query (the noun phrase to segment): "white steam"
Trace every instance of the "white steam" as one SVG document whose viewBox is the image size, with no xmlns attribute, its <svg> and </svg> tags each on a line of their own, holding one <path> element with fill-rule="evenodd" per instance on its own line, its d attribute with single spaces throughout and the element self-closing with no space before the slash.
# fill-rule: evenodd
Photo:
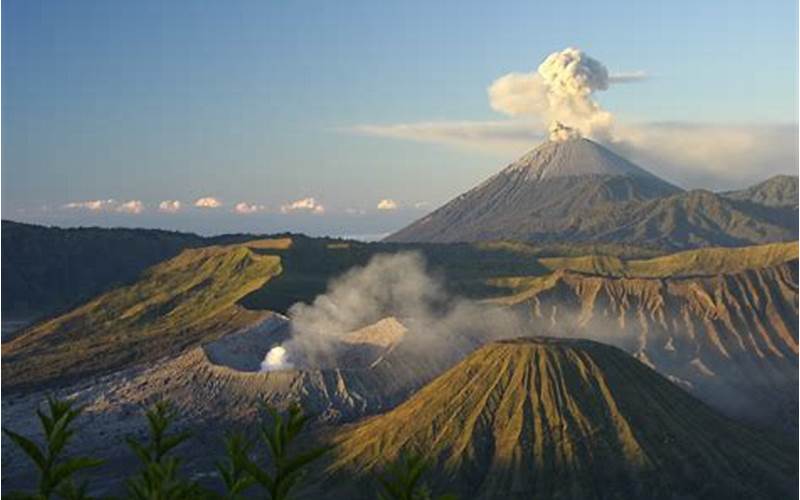
<svg viewBox="0 0 800 500">
<path fill-rule="evenodd" d="M 488 90 L 490 102 L 493 109 L 512 116 L 533 115 L 543 120 L 547 126 L 555 122 L 559 122 L 586 136 L 602 139 L 610 139 L 614 120 L 612 114 L 602 108 L 593 98 L 594 92 L 607 90 L 610 84 L 637 81 L 645 77 L 641 72 L 611 76 L 603 64 L 575 48 L 568 48 L 549 55 L 540 65 L 536 73 L 510 73 L 494 81 Z"/>
<path fill-rule="evenodd" d="M 417 253 L 405 253 L 375 255 L 365 267 L 355 267 L 330 283 L 325 294 L 319 295 L 311 304 L 297 303 L 288 311 L 292 322 L 291 339 L 283 345 L 293 360 L 313 367 L 327 364 L 345 335 L 390 316 L 398 318 L 409 331 L 403 338 L 402 349 L 420 352 L 430 355 L 440 352 L 444 355 L 454 354 L 464 347 L 499 336 L 516 336 L 522 331 L 521 323 L 515 315 L 509 311 L 454 297 L 447 293 L 441 279 L 428 273 L 423 257 Z"/>
<path fill-rule="evenodd" d="M 260 366 L 260 372 L 288 369 L 292 368 L 292 364 L 288 360 L 287 352 L 285 348 L 281 346 L 275 346 L 267 352 Z"/>
</svg>

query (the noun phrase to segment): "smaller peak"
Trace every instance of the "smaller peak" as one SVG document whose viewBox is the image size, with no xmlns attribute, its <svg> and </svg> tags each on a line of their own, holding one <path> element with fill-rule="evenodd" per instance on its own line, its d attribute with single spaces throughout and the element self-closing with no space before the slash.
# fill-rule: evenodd
<svg viewBox="0 0 800 500">
<path fill-rule="evenodd" d="M 583 138 L 577 129 L 565 125 L 558 121 L 554 121 L 549 128 L 549 140 L 552 142 L 564 142 Z"/>
</svg>

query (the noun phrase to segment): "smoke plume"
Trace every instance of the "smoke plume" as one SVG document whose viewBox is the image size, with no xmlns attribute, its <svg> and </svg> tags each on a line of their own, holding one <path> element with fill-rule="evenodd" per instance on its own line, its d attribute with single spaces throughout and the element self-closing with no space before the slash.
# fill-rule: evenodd
<svg viewBox="0 0 800 500">
<path fill-rule="evenodd" d="M 511 73 L 494 81 L 488 90 L 490 102 L 493 109 L 512 116 L 534 115 L 543 120 L 546 126 L 558 122 L 579 132 L 583 135 L 602 140 L 610 140 L 614 117 L 596 102 L 593 97 L 595 92 L 607 90 L 610 84 L 637 81 L 646 77 L 642 72 L 611 76 L 603 64 L 575 48 L 568 48 L 549 55 L 540 65 L 536 73 Z"/>
<path fill-rule="evenodd" d="M 442 279 L 428 272 L 424 259 L 419 253 L 405 252 L 394 254 L 381 254 L 376 256 L 365 266 L 352 269 L 330 283 L 325 294 L 320 295 L 310 304 L 298 303 L 288 310 L 291 321 L 291 339 L 283 344 L 287 354 L 287 362 L 297 365 L 317 366 L 326 364 L 345 335 L 390 316 L 397 318 L 409 330 L 403 339 L 403 350 L 424 350 L 427 356 L 436 351 L 458 353 L 463 346 L 472 345 L 501 336 L 517 336 L 523 331 L 521 320 L 512 312 L 453 296 L 446 291 Z"/>
</svg>

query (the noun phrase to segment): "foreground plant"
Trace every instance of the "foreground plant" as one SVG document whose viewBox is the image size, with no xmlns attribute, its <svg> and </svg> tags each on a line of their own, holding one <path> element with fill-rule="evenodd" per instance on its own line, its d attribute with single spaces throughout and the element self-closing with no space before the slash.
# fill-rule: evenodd
<svg viewBox="0 0 800 500">
<path fill-rule="evenodd" d="M 286 415 L 281 414 L 271 407 L 266 408 L 271 418 L 261 424 L 260 431 L 261 436 L 268 448 L 271 466 L 262 467 L 250 458 L 247 453 L 240 454 L 239 458 L 243 467 L 250 475 L 254 481 L 266 490 L 271 500 L 284 500 L 288 498 L 293 489 L 302 478 L 307 466 L 324 455 L 331 448 L 327 447 L 318 447 L 302 452 L 294 453 L 293 449 L 296 439 L 311 418 L 303 412 L 298 405 L 291 405 Z"/>
<path fill-rule="evenodd" d="M 224 497 L 231 500 L 237 500 L 245 497 L 243 496 L 244 492 L 252 487 L 256 482 L 252 475 L 247 471 L 247 465 L 249 455 L 252 449 L 252 443 L 246 439 L 244 435 L 240 433 L 228 435 L 225 442 L 227 457 L 227 463 L 217 462 L 216 467 L 226 489 L 227 495 Z"/>
<path fill-rule="evenodd" d="M 390 465 L 384 475 L 378 479 L 384 490 L 377 495 L 380 500 L 456 500 L 456 496 L 452 494 L 446 494 L 434 497 L 428 488 L 422 482 L 422 477 L 429 467 L 428 462 L 420 455 L 404 455 L 395 463 Z"/>
<path fill-rule="evenodd" d="M 199 485 L 180 476 L 180 466 L 183 460 L 172 455 L 171 452 L 190 437 L 191 433 L 187 431 L 173 433 L 169 431 L 176 418 L 176 412 L 168 402 L 160 401 L 153 405 L 146 413 L 150 432 L 149 441 L 141 443 L 131 438 L 127 439 L 128 444 L 142 463 L 142 467 L 138 475 L 127 482 L 130 497 L 139 500 L 176 500 L 204 498 L 209 495 Z"/>
<path fill-rule="evenodd" d="M 73 422 L 83 409 L 75 406 L 75 402 L 71 400 L 60 400 L 50 397 L 47 400 L 48 414 L 38 409 L 37 414 L 45 439 L 45 444 L 42 448 L 32 440 L 10 430 L 3 428 L 3 433 L 11 439 L 30 459 L 35 464 L 39 477 L 37 491 L 32 493 L 14 492 L 3 496 L 9 498 L 46 499 L 59 497 L 67 499 L 89 499 L 86 483 L 77 484 L 74 477 L 79 471 L 101 465 L 103 460 L 87 457 L 65 457 L 61 455 L 75 433 Z"/>
</svg>

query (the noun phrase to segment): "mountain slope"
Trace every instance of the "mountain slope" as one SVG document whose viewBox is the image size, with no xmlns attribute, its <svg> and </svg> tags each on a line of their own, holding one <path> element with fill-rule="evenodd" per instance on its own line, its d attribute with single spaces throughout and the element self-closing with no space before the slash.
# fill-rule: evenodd
<svg viewBox="0 0 800 500">
<path fill-rule="evenodd" d="M 686 192 L 660 179 L 592 141 L 579 138 L 558 142 L 550 141 L 541 145 L 480 185 L 385 239 L 396 242 L 461 242 L 495 240 L 510 240 L 555 243 L 618 243 L 672 249 L 685 249 L 709 246 L 732 246 L 792 240 L 797 238 L 797 213 L 788 213 L 780 207 L 769 207 L 701 191 Z"/>
<path fill-rule="evenodd" d="M 754 246 L 733 248 L 706 248 L 679 252 L 664 256 L 647 259 L 637 259 L 627 260 L 611 256 L 593 255 L 574 257 L 555 257 L 538 259 L 539 263 L 551 270 L 570 270 L 588 274 L 594 274 L 607 276 L 646 277 L 665 277 L 708 276 L 716 274 L 735 272 L 781 264 L 798 258 L 798 242 L 788 242 Z"/>
<path fill-rule="evenodd" d="M 568 237 L 575 241 L 625 242 L 676 250 L 712 246 L 739 246 L 795 240 L 797 236 L 797 212 L 732 201 L 711 192 L 702 190 L 694 190 L 662 198 L 641 202 L 624 203 L 589 213 L 577 223 Z"/>
<path fill-rule="evenodd" d="M 768 206 L 797 208 L 798 204 L 798 176 L 776 175 L 762 182 L 742 190 L 725 192 L 723 196 L 736 200 L 748 201 Z"/>
<path fill-rule="evenodd" d="M 173 257 L 185 249 L 205 245 L 204 238 L 193 234 L 157 230 L 129 229 L 78 228 L 66 229 L 25 224 L 2 220 L 2 265 L 3 269 L 2 292 L 2 310 L 4 314 L 31 316 L 44 315 L 76 305 L 99 293 L 132 281 L 146 268 Z"/>
<path fill-rule="evenodd" d="M 247 245 L 216 246 L 186 250 L 175 258 L 151 268 L 135 283 L 101 295 L 71 312 L 33 326 L 3 345 L 3 389 L 19 388 L 45 383 L 64 383 L 83 376 L 108 372 L 136 362 L 149 361 L 178 352 L 202 340 L 216 337 L 259 321 L 267 312 L 243 309 L 237 302 L 281 272 L 280 257 L 255 253 L 252 247 L 261 247 L 267 243 L 252 242 Z"/>
<path fill-rule="evenodd" d="M 408 242 L 422 241 L 440 242 L 473 241 L 495 239 L 532 239 L 518 237 L 519 233 L 542 233 L 569 228 L 573 214 L 582 210 L 612 202 L 649 199 L 680 192 L 680 189 L 656 177 L 592 141 L 579 138 L 561 142 L 548 141 L 528 153 L 472 190 L 461 195 L 429 215 L 388 237 L 385 241 Z"/>
<path fill-rule="evenodd" d="M 503 300 L 526 310 L 539 328 L 563 335 L 592 338 L 619 346 L 727 414 L 786 431 L 796 431 L 798 403 L 798 278 L 797 259 L 768 267 L 706 277 L 668 278 L 624 278 L 589 275 L 567 271 L 558 271 L 552 275 L 522 282 L 518 293 Z"/>
<path fill-rule="evenodd" d="M 435 490 L 456 492 L 466 498 L 781 498 L 795 496 L 796 456 L 716 413 L 644 365 L 615 348 L 590 341 L 535 338 L 498 342 L 480 349 L 392 411 L 370 419 L 341 433 L 334 441 L 338 446 L 328 473 L 332 473 L 331 488 L 341 476 L 375 472 L 399 457 L 402 452 L 422 452 L 436 463 L 431 479 Z M 352 498 L 358 498 L 358 490 L 351 491 Z"/>
</svg>

